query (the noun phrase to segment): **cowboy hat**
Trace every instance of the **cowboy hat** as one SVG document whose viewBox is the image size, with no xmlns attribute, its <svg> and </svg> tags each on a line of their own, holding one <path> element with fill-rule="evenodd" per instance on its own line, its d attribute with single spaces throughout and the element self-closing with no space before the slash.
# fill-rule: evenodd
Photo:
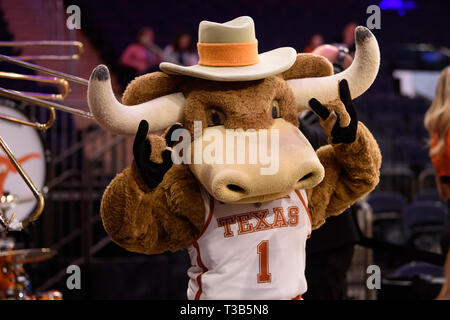
<svg viewBox="0 0 450 320">
<path fill-rule="evenodd" d="M 215 81 L 246 81 L 262 79 L 272 75 L 279 74 L 290 68 L 295 62 L 297 53 L 295 49 L 288 47 L 280 48 L 260 54 L 258 54 L 258 44 L 255 34 L 254 22 L 252 18 L 247 16 L 242 16 L 222 24 L 208 21 L 202 21 L 199 26 L 199 41 L 197 45 L 198 49 L 199 61 L 197 65 L 189 66 L 182 66 L 167 62 L 160 63 L 160 69 L 164 72 L 175 75 L 183 75 Z"/>
</svg>

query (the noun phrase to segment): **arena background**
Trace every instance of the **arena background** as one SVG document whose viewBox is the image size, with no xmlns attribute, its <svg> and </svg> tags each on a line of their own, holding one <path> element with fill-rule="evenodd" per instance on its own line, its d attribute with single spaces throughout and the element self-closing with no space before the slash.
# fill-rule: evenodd
<svg viewBox="0 0 450 320">
<path fill-rule="evenodd" d="M 395 70 L 425 70 L 436 74 L 449 63 L 450 33 L 450 2 L 417 0 L 399 3 L 414 3 L 416 8 L 388 8 L 381 13 L 381 29 L 373 31 L 380 45 L 381 65 L 378 77 L 368 92 L 355 101 L 360 118 L 373 132 L 382 149 L 383 163 L 381 182 L 373 194 L 395 193 L 398 200 L 391 208 L 379 209 L 397 213 L 394 218 L 376 220 L 376 201 L 365 201 L 357 213 L 363 234 L 384 241 L 392 246 L 364 241 L 359 245 L 348 278 L 350 299 L 391 299 L 406 294 L 395 283 L 391 275 L 412 261 L 431 263 L 421 266 L 432 278 L 439 275 L 439 266 L 443 264 L 443 255 L 437 248 L 435 234 L 428 237 L 424 244 L 412 242 L 405 229 L 407 211 L 423 198 L 433 208 L 438 201 L 433 170 L 428 156 L 427 134 L 423 125 L 424 114 L 430 104 L 430 94 L 418 94 L 413 97 L 402 95 L 400 81 L 392 76 Z M 24 232 L 11 234 L 17 239 L 19 247 L 29 248 L 48 247 L 59 251 L 55 258 L 26 266 L 35 290 L 59 289 L 66 299 L 186 299 L 188 257 L 185 252 L 148 256 L 130 253 L 111 242 L 103 229 L 99 215 L 99 205 L 102 192 L 113 176 L 130 162 L 132 140 L 107 134 L 91 122 L 58 111 L 57 123 L 42 135 L 47 157 L 46 206 L 42 217 Z M 300 53 L 314 34 L 321 34 L 327 43 L 336 42 L 343 27 L 351 21 L 364 26 L 368 17 L 366 8 L 381 1 L 352 0 L 326 1 L 273 0 L 213 1 L 190 0 L 138 1 L 99 0 L 95 1 L 1 0 L 0 5 L 0 40 L 78 40 L 84 42 L 85 50 L 79 61 L 38 63 L 54 69 L 87 78 L 94 67 L 101 63 L 108 65 L 114 76 L 114 90 L 119 94 L 123 89 L 118 78 L 121 72 L 119 57 L 127 45 L 134 41 L 139 29 L 147 25 L 154 29 L 156 44 L 164 48 L 179 31 L 193 34 L 195 44 L 198 24 L 201 20 L 224 22 L 241 15 L 248 15 L 254 18 L 260 52 L 291 45 Z M 430 298 L 439 288 L 433 281 L 410 279 L 408 294 L 416 298 Z M 366 286 L 366 267 L 372 263 L 382 266 L 384 285 L 382 290 L 368 290 Z M 68 290 L 66 286 L 66 267 L 72 264 L 80 265 L 82 270 L 82 290 Z M 87 110 L 85 87 L 74 85 L 64 104 Z M 77 4 L 81 10 L 81 30 L 68 30 L 65 25 L 67 17 L 66 6 Z M 52 87 L 13 82 L 1 79 L 1 87 L 30 91 L 52 91 Z M 33 119 L 46 119 L 47 113 L 40 109 L 2 99 L 3 104 L 13 105 Z M 26 73 L 30 71 L 1 62 L 0 70 Z M 36 48 L 23 48 L 20 54 L 35 54 Z M 10 55 L 17 52 L 9 48 L 1 48 L 0 53 Z"/>
</svg>

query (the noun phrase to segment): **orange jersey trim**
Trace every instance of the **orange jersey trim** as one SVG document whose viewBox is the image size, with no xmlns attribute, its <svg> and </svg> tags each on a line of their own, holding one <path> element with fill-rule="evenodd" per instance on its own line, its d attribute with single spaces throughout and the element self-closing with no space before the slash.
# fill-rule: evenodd
<svg viewBox="0 0 450 320">
<path fill-rule="evenodd" d="M 195 296 L 194 300 L 199 300 L 202 293 L 202 284 L 201 279 L 203 274 L 208 271 L 201 259 L 200 250 L 199 246 L 197 241 L 204 233 L 208 227 L 212 219 L 214 208 L 214 200 L 211 196 L 210 199 L 210 208 L 208 217 L 205 224 L 202 229 L 200 233 L 195 239 L 192 244 L 196 250 L 197 252 L 197 262 L 198 266 L 202 269 L 202 273 L 199 274 L 196 279 L 198 286 L 198 290 Z"/>
<path fill-rule="evenodd" d="M 202 293 L 202 284 L 201 279 L 203 274 L 209 270 L 204 266 L 204 265 L 201 259 L 199 246 L 196 240 L 193 245 L 195 248 L 197 252 L 197 263 L 202 270 L 203 270 L 202 273 L 199 274 L 196 279 L 198 286 L 198 290 L 194 298 L 195 300 L 199 300 Z"/>
<path fill-rule="evenodd" d="M 450 176 L 450 128 L 447 132 L 445 144 L 445 149 L 443 153 L 434 155 L 431 158 L 434 167 L 436 172 L 437 176 Z M 438 141 L 438 136 L 435 132 L 431 136 L 431 146 L 435 147 Z"/>
<path fill-rule="evenodd" d="M 295 190 L 295 192 L 301 201 L 306 211 L 311 224 L 311 229 L 312 227 L 312 219 L 310 213 L 302 196 L 299 190 Z M 308 238 L 312 235 L 310 234 L 309 233 Z"/>
<path fill-rule="evenodd" d="M 199 234 L 195 238 L 191 244 L 192 245 L 200 239 L 200 238 L 204 233 L 208 227 L 212 219 L 214 208 L 214 200 L 210 195 L 210 208 L 208 216 L 206 221 L 202 229 Z"/>
</svg>

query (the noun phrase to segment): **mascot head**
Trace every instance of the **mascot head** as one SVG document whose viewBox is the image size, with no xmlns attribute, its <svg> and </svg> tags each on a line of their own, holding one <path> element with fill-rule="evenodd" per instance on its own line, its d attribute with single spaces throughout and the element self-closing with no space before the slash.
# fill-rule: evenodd
<svg viewBox="0 0 450 320">
<path fill-rule="evenodd" d="M 150 73 L 137 78 L 128 85 L 121 102 L 117 101 L 112 90 L 108 69 L 101 64 L 94 70 L 89 81 L 88 99 L 91 111 L 100 125 L 106 130 L 121 135 L 136 135 L 140 120 L 147 120 L 151 132 L 163 130 L 176 123 L 181 123 L 190 136 L 188 152 L 189 168 L 202 185 L 214 198 L 227 203 L 246 203 L 267 201 L 281 197 L 297 189 L 311 189 L 323 179 L 324 169 L 312 147 L 298 128 L 298 113 L 309 108 L 308 103 L 311 97 L 325 103 L 339 99 L 338 82 L 344 79 L 348 81 L 351 97 L 356 98 L 367 90 L 375 79 L 379 66 L 379 51 L 376 39 L 366 27 L 359 27 L 355 30 L 356 54 L 352 65 L 343 72 L 333 76 L 333 67 L 325 58 L 311 54 L 297 54 L 293 48 L 286 47 L 259 54 L 253 20 L 244 16 L 222 24 L 205 21 L 200 23 L 198 50 L 200 60 L 197 65 L 186 67 L 165 62 L 160 65 L 161 72 Z M 243 154 L 243 161 L 219 161 L 212 163 L 194 161 L 195 150 L 199 145 L 202 151 L 207 151 L 216 140 L 225 139 L 231 131 L 237 137 L 248 139 L 249 146 Z M 261 170 L 268 167 L 259 156 L 256 162 L 249 161 L 253 155 L 251 144 L 261 147 L 263 132 L 277 132 L 277 141 L 267 140 L 264 147 L 269 155 L 278 157 L 278 165 L 275 171 L 264 175 Z M 221 148 L 214 147 L 214 156 L 236 154 L 242 150 L 237 142 L 229 149 L 224 142 Z"/>
</svg>

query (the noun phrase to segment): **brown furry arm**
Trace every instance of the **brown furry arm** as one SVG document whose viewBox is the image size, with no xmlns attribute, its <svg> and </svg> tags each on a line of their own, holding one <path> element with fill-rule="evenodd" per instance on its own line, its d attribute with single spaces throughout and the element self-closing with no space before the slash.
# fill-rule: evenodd
<svg viewBox="0 0 450 320">
<path fill-rule="evenodd" d="M 204 222 L 204 207 L 199 188 L 197 183 L 185 166 L 174 165 L 165 175 L 163 181 L 155 189 L 151 190 L 146 186 L 139 174 L 134 162 L 132 166 L 116 176 L 107 188 L 103 196 L 101 206 L 101 215 L 105 229 L 116 243 L 130 251 L 148 254 L 161 253 L 168 250 L 173 251 L 184 248 L 191 242 L 200 231 Z"/>
<path fill-rule="evenodd" d="M 313 220 L 313 229 L 319 228 L 329 216 L 337 215 L 373 190 L 378 183 L 381 163 L 381 154 L 376 141 L 368 129 L 360 121 L 358 125 L 356 139 L 353 143 L 347 144 L 343 143 L 326 145 L 317 150 L 317 154 L 325 169 L 325 176 L 323 181 L 317 186 L 311 190 L 308 190 L 309 209 Z"/>
</svg>

